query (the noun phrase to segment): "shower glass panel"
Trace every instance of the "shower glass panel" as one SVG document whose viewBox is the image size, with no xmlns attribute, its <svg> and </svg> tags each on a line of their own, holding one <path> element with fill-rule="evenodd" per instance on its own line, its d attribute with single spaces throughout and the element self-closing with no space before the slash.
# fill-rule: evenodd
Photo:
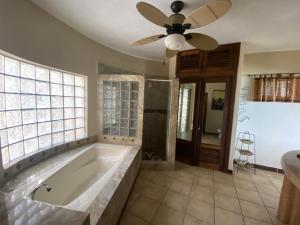
<svg viewBox="0 0 300 225">
<path fill-rule="evenodd" d="M 168 80 L 145 79 L 144 106 L 143 129 L 143 142 L 142 146 L 143 156 L 143 160 L 166 160 L 167 142 L 168 119 L 169 105 L 170 83 Z"/>
<path fill-rule="evenodd" d="M 179 99 L 178 110 L 177 133 L 177 138 L 183 140 L 192 141 L 193 122 L 194 114 L 194 104 L 195 100 L 196 84 L 194 83 L 182 83 L 184 84 L 180 84 Z"/>
</svg>

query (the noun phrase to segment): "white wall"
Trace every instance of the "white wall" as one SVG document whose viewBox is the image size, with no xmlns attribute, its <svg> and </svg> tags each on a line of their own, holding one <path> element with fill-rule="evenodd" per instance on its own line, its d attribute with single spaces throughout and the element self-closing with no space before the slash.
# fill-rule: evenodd
<svg viewBox="0 0 300 225">
<path fill-rule="evenodd" d="M 263 102 L 256 102 L 248 101 L 246 106 L 242 106 L 247 110 L 245 114 L 251 118 L 243 122 L 238 122 L 236 134 L 240 131 L 249 131 L 255 134 L 256 138 L 257 164 L 277 168 L 281 168 L 281 156 L 286 152 L 291 150 L 300 149 L 300 103 Z M 300 51 L 284 51 L 286 52 L 263 53 L 257 54 L 245 55 L 245 59 L 242 80 L 242 87 L 249 87 L 251 94 L 253 87 L 253 83 L 246 74 L 282 73 L 287 73 L 300 72 Z"/>
<path fill-rule="evenodd" d="M 281 168 L 281 156 L 286 152 L 292 150 L 300 149 L 300 103 L 289 103 L 267 102 L 253 102 L 249 101 L 245 107 L 247 111 L 246 113 L 251 119 L 238 124 L 237 131 L 243 131 L 247 130 L 250 132 L 255 134 L 256 142 L 257 164 L 277 168 Z"/>
<path fill-rule="evenodd" d="M 96 42 L 88 38 L 64 24 L 47 13 L 28 0 L 0 0 L 0 49 L 22 58 L 44 65 L 68 71 L 86 75 L 88 76 L 88 134 L 93 135 L 97 133 L 99 125 L 95 123 L 97 114 L 97 66 L 99 62 L 104 64 L 140 74 L 145 74 L 163 76 L 168 76 L 168 66 L 163 66 L 162 63 L 150 61 L 134 57 L 115 51 Z"/>
</svg>

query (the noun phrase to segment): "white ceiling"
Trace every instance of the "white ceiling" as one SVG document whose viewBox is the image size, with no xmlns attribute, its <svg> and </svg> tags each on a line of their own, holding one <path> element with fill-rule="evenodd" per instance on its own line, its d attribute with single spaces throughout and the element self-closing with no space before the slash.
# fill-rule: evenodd
<svg viewBox="0 0 300 225">
<path fill-rule="evenodd" d="M 128 44 L 135 40 L 148 36 L 156 34 L 165 33 L 164 29 L 149 22 L 140 15 L 135 6 L 138 0 L 31 0 L 36 4 L 57 18 L 83 34 L 100 43 L 109 47 L 125 53 L 139 57 L 156 60 L 162 60 L 164 56 L 164 45 L 162 40 L 145 46 L 133 47 Z M 232 7 L 226 15 L 217 21 L 202 28 L 192 30 L 210 35 L 216 39 L 220 44 L 236 42 L 246 42 L 246 53 L 273 51 L 290 50 L 300 49 L 300 28 L 299 24 L 300 18 L 300 0 L 232 0 Z M 170 9 L 170 5 L 172 1 L 152 0 L 143 0 L 155 6 L 168 15 L 172 13 Z M 206 0 L 184 0 L 186 5 L 182 12 L 183 14 L 187 15 L 204 3 Z M 186 44 L 186 48 L 192 48 Z"/>
</svg>

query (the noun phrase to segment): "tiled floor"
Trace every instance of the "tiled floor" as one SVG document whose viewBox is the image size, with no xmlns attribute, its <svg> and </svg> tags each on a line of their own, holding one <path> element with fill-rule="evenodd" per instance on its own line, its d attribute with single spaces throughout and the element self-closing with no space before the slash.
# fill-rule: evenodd
<svg viewBox="0 0 300 225">
<path fill-rule="evenodd" d="M 283 225 L 276 218 L 280 192 L 283 179 L 283 175 L 258 169 L 256 176 L 244 170 L 231 175 L 203 168 L 190 166 L 180 163 L 176 163 L 176 169 L 172 171 L 144 170 L 140 171 L 132 192 L 129 198 L 121 220 L 120 225 L 273 225 Z"/>
</svg>

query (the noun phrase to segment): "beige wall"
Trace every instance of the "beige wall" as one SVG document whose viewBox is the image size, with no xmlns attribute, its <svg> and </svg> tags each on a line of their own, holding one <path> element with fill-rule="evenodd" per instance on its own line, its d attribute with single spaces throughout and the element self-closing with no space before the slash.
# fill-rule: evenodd
<svg viewBox="0 0 300 225">
<path fill-rule="evenodd" d="M 0 49 L 25 59 L 48 66 L 72 72 L 83 74 L 88 76 L 88 128 L 89 135 L 97 134 L 98 126 L 95 122 L 96 118 L 97 74 L 97 66 L 98 62 L 130 71 L 141 74 L 147 74 L 168 77 L 168 66 L 164 66 L 160 63 L 152 61 L 148 61 L 118 52 L 99 44 L 74 30 L 56 19 L 32 3 L 28 0 L 0 0 Z"/>
<path fill-rule="evenodd" d="M 296 51 L 291 51 L 273 52 L 265 53 L 249 54 L 245 55 L 245 58 L 243 74 L 249 74 L 272 73 L 284 73 L 288 72 L 293 73 L 300 73 L 300 50 Z"/>
</svg>

